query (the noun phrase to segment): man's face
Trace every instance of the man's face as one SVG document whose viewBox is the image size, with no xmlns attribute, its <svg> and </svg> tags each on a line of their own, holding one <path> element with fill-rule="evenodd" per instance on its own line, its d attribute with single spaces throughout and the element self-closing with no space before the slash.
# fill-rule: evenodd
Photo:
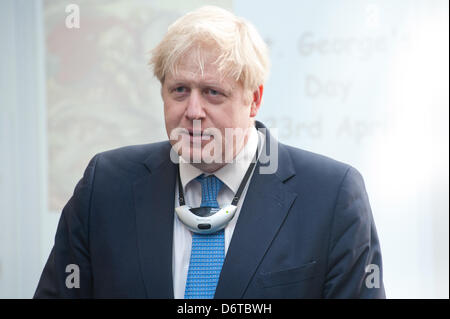
<svg viewBox="0 0 450 319">
<path fill-rule="evenodd" d="M 204 63 L 203 74 L 199 68 L 196 57 L 192 52 L 187 53 L 178 65 L 176 74 L 167 74 L 162 87 L 162 96 L 164 103 L 164 109 L 166 130 L 172 145 L 178 144 L 183 149 L 176 149 L 184 159 L 191 162 L 196 158 L 202 158 L 203 163 L 205 159 L 205 151 L 211 155 L 211 146 L 220 147 L 222 162 L 232 154 L 231 160 L 240 151 L 246 141 L 245 130 L 252 125 L 252 117 L 256 115 L 253 101 L 240 83 L 231 78 L 221 76 L 214 62 L 217 56 L 208 51 L 203 53 Z M 186 129 L 184 134 L 176 134 L 178 139 L 172 140 L 171 136 L 176 128 Z M 230 138 L 226 139 L 226 128 L 233 129 L 235 144 Z M 222 136 L 216 136 L 219 131 Z"/>
</svg>

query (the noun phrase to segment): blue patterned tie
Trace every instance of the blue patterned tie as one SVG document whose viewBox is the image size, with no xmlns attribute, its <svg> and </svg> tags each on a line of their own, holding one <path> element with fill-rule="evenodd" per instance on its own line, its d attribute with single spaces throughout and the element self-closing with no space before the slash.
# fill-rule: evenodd
<svg viewBox="0 0 450 319">
<path fill-rule="evenodd" d="M 213 299 L 219 278 L 224 259 L 224 229 L 212 234 L 200 234 L 194 233 L 192 239 L 192 246 L 189 269 L 186 282 L 185 295 L 185 299 Z M 195 179 L 201 182 L 202 190 L 202 207 L 211 207 L 218 208 L 217 196 L 223 184 L 218 178 L 213 175 L 205 177 L 203 174 Z"/>
</svg>

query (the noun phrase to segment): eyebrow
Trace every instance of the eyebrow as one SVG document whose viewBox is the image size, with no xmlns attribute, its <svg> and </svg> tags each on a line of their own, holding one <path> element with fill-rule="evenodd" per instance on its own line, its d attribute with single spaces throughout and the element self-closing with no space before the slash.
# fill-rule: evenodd
<svg viewBox="0 0 450 319">
<path fill-rule="evenodd" d="M 199 87 L 212 87 L 220 89 L 230 93 L 232 92 L 233 88 L 226 84 L 215 81 L 202 80 L 198 81 L 199 82 L 186 79 L 173 79 L 169 81 L 168 86 L 173 87 L 175 87 L 181 85 L 193 85 Z"/>
</svg>

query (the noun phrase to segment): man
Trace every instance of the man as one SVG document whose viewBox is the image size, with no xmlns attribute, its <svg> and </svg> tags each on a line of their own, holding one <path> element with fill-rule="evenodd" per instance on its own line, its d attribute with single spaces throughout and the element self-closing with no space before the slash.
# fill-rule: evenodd
<svg viewBox="0 0 450 319">
<path fill-rule="evenodd" d="M 275 142 L 273 137 L 263 124 L 254 120 L 261 105 L 264 82 L 268 73 L 269 63 L 266 45 L 252 25 L 224 10 L 213 7 L 204 7 L 183 16 L 172 25 L 162 41 L 153 51 L 151 63 L 161 85 L 168 142 L 128 147 L 97 154 L 90 162 L 72 197 L 63 210 L 53 248 L 37 288 L 35 297 L 108 298 L 384 298 L 380 246 L 362 177 L 354 168 L 334 160 Z"/>
</svg>

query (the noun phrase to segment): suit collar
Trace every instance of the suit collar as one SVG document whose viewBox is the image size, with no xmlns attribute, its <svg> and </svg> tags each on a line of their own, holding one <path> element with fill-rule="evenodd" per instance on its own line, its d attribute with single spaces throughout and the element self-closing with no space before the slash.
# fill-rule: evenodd
<svg viewBox="0 0 450 319">
<path fill-rule="evenodd" d="M 157 172 L 160 167 L 170 163 L 177 163 L 178 157 L 175 151 L 173 151 L 172 147 L 169 141 L 164 142 L 160 142 L 160 148 L 150 152 L 150 153 L 145 159 L 142 163 L 148 169 L 151 174 Z M 176 159 L 176 161 L 172 161 L 171 158 Z"/>
<path fill-rule="evenodd" d="M 269 156 L 268 166 L 277 165 L 276 171 L 271 174 L 264 174 L 263 166 L 260 160 L 257 164 L 248 189 L 228 250 L 214 298 L 242 298 L 252 278 L 275 237 L 286 218 L 293 203 L 298 195 L 291 190 L 284 182 L 296 174 L 289 154 L 285 146 L 274 141 L 268 130 L 261 122 L 256 122 L 256 128 L 265 129 L 266 141 L 262 151 L 269 155 L 267 147 L 277 148 L 278 155 L 273 157 Z"/>
<path fill-rule="evenodd" d="M 293 165 L 292 160 L 286 147 L 284 144 L 278 142 L 276 134 L 275 137 L 264 124 L 258 121 L 255 121 L 255 126 L 258 131 L 264 134 L 265 140 L 263 150 L 259 161 L 262 167 L 269 167 L 265 171 L 270 171 L 274 173 L 281 182 L 284 182 L 295 175 L 295 170 Z M 262 169 L 261 172 L 264 172 Z"/>
<path fill-rule="evenodd" d="M 274 141 L 268 129 L 261 123 L 256 121 L 256 128 L 265 133 L 266 140 L 262 152 L 269 155 L 270 146 L 278 151 L 277 158 L 261 157 L 255 168 L 226 257 L 215 294 L 215 298 L 234 298 L 243 297 L 249 283 L 287 216 L 291 207 L 297 196 L 284 182 L 296 174 L 288 151 L 284 145 Z M 173 240 L 174 204 L 175 184 L 177 167 L 170 158 L 177 158 L 176 154 L 172 151 L 170 143 L 161 143 L 161 148 L 152 152 L 143 163 L 149 172 L 134 182 L 134 196 L 139 257 L 140 263 L 148 298 L 173 298 L 172 258 Z M 277 169 L 271 174 L 263 174 L 260 168 L 275 165 Z M 264 166 L 260 160 L 266 161 Z"/>
</svg>

